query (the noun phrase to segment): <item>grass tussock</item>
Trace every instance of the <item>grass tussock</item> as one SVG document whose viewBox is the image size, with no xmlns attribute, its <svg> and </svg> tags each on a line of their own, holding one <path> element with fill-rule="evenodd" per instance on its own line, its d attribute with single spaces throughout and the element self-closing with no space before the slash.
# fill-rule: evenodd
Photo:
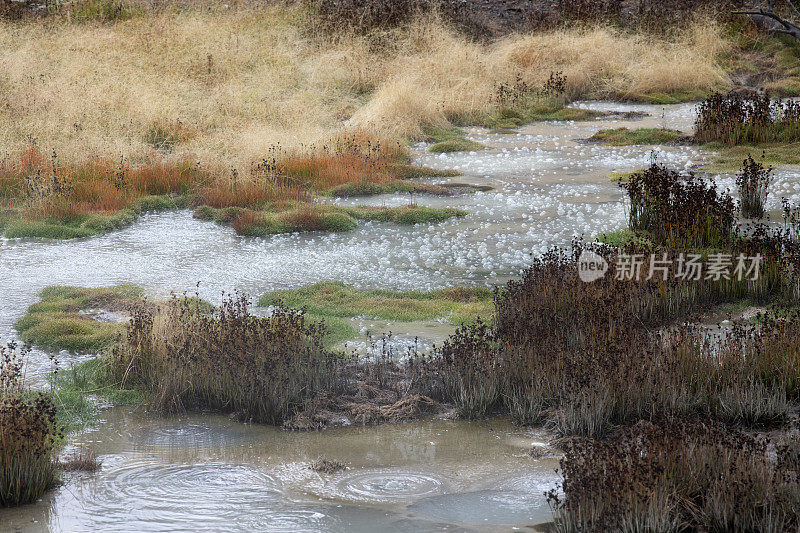
<svg viewBox="0 0 800 533">
<path fill-rule="evenodd" d="M 672 143 L 685 137 L 680 131 L 660 128 L 639 128 L 631 130 L 627 128 L 620 128 L 618 129 L 609 129 L 601 130 L 594 134 L 589 140 L 614 146 L 633 145 L 656 145 Z"/>
<path fill-rule="evenodd" d="M 303 203 L 275 212 L 250 210 L 238 207 L 219 209 L 203 206 L 196 209 L 194 213 L 195 218 L 212 221 L 225 225 L 231 225 L 237 234 L 245 236 L 264 236 L 285 233 L 317 231 L 336 232 L 345 232 L 356 228 L 359 220 L 397 223 L 407 225 L 442 222 L 451 218 L 467 216 L 467 211 L 448 208 L 432 208 L 414 205 L 395 207 L 344 207 L 312 203 Z"/>
<path fill-rule="evenodd" d="M 101 469 L 102 463 L 96 456 L 95 452 L 90 449 L 86 450 L 81 450 L 79 453 L 64 459 L 59 462 L 59 467 L 62 471 L 69 472 L 96 472 Z"/>
<path fill-rule="evenodd" d="M 716 142 L 730 146 L 745 144 L 778 143 L 797 143 L 800 139 L 800 104 L 791 100 L 784 101 L 771 99 L 768 93 L 761 94 L 749 92 L 745 94 L 733 93 L 712 95 L 700 105 L 695 125 L 695 140 L 702 143 Z"/>
<path fill-rule="evenodd" d="M 289 151 L 320 142 L 344 130 L 362 130 L 399 140 L 424 138 L 423 127 L 465 123 L 498 112 L 497 85 L 514 84 L 518 75 L 530 87 L 543 87 L 552 71 L 566 76 L 566 97 L 642 98 L 652 93 L 707 92 L 729 84 L 719 60 L 732 43 L 716 21 L 698 20 L 672 35 L 653 36 L 604 26 L 551 30 L 506 36 L 493 43 L 476 42 L 431 16 L 397 28 L 332 37 L 308 30 L 305 7 L 271 4 L 158 10 L 114 24 L 53 24 L 47 20 L 0 21 L 0 61 L 6 74 L 0 111 L 0 144 L 9 151 L 24 150 L 31 138 L 78 163 L 94 156 L 139 162 L 155 145 L 171 145 L 174 156 L 189 154 L 208 168 L 239 168 L 244 175 L 252 162 L 260 160 L 268 147 L 280 143 Z M 193 133 L 185 136 L 171 130 L 179 122 Z M 128 61 L 130 57 L 146 58 L 139 62 Z"/>
<path fill-rule="evenodd" d="M 749 155 L 743 163 L 742 169 L 736 178 L 736 184 L 739 192 L 740 200 L 740 208 L 742 215 L 746 218 L 754 218 L 759 219 L 764 216 L 764 208 L 769 192 L 769 187 L 773 180 L 772 173 L 773 168 L 766 168 L 755 160 Z"/>
<path fill-rule="evenodd" d="M 796 442 L 773 437 L 759 437 L 717 424 L 707 424 L 662 417 L 651 422 L 641 422 L 631 427 L 621 429 L 603 440 L 575 439 L 564 442 L 565 455 L 560 462 L 564 479 L 562 496 L 553 491 L 548 496 L 555 517 L 554 530 L 563 532 L 619 530 L 646 531 L 793 531 L 800 527 L 800 459 Z"/>
<path fill-rule="evenodd" d="M 120 336 L 125 330 L 124 320 L 131 308 L 138 304 L 144 294 L 141 289 L 131 285 L 120 285 L 107 288 L 86 288 L 57 286 L 49 287 L 40 292 L 40 301 L 30 306 L 25 315 L 13 325 L 19 333 L 21 339 L 27 343 L 46 348 L 82 352 L 99 352 L 106 348 Z M 103 319 L 103 314 L 110 312 L 120 312 L 120 320 Z"/>
<path fill-rule="evenodd" d="M 143 308 L 134 313 L 129 324 L 125 341 L 115 346 L 109 356 L 111 375 L 123 385 L 145 391 L 152 405 L 162 411 L 173 412 L 190 407 L 211 408 L 238 412 L 243 419 L 278 424 L 287 419 L 301 403 L 323 391 L 336 392 L 342 388 L 336 370 L 342 362 L 339 356 L 326 350 L 323 344 L 324 326 L 306 321 L 303 313 L 278 306 L 269 317 L 252 316 L 247 309 L 247 301 L 242 297 L 228 297 L 216 313 L 206 313 L 190 300 L 176 298 L 155 310 Z"/>
<path fill-rule="evenodd" d="M 656 241 L 675 246 L 702 248 L 721 246 L 731 235 L 735 213 L 735 204 L 728 195 L 718 190 L 714 184 L 692 174 L 682 174 L 654 163 L 647 169 L 635 173 L 618 184 L 626 191 L 630 200 L 629 230 L 647 232 L 655 237 Z"/>
<path fill-rule="evenodd" d="M 438 153 L 448 153 L 466 151 L 477 151 L 486 147 L 482 144 L 467 138 L 463 130 L 456 127 L 427 127 L 423 129 L 426 136 L 426 141 L 433 144 L 429 147 L 429 152 Z"/>
<path fill-rule="evenodd" d="M 791 306 L 800 301 L 797 276 L 800 253 L 795 209 L 787 207 L 785 228 L 757 224 L 741 235 L 734 225 L 734 200 L 711 187 L 655 165 L 627 185 L 636 214 L 631 222 L 646 231 L 647 239 L 629 239 L 619 248 L 575 242 L 571 251 L 554 250 L 537 260 L 521 279 L 509 282 L 496 300 L 492 327 L 480 322 L 461 327 L 422 368 L 417 381 L 422 392 L 455 404 L 463 416 L 478 417 L 497 412 L 509 413 L 520 424 L 546 424 L 559 434 L 601 437 L 617 427 L 665 413 L 681 417 L 701 416 L 725 423 L 756 427 L 783 423 L 798 405 L 797 312 L 776 312 L 754 325 L 738 324 L 714 338 L 703 328 L 685 320 L 706 307 L 747 299 L 761 306 L 771 301 Z M 577 258 L 587 251 L 603 255 L 610 266 L 622 264 L 622 253 L 640 263 L 587 284 L 577 276 Z M 707 260 L 731 258 L 728 273 L 689 275 L 686 253 Z M 758 278 L 733 270 L 738 256 L 762 258 Z M 672 277 L 657 267 L 662 260 L 672 260 Z"/>
<path fill-rule="evenodd" d="M 24 384 L 23 364 L 27 349 L 20 349 L 13 343 L 0 348 L 0 507 L 14 506 L 34 502 L 47 490 L 57 483 L 56 465 L 54 459 L 54 448 L 59 436 L 56 425 L 56 409 L 50 397 L 46 394 L 29 391 Z"/>
<path fill-rule="evenodd" d="M 487 289 L 466 287 L 456 287 L 427 292 L 417 291 L 361 290 L 343 283 L 330 281 L 317 283 L 299 288 L 274 291 L 259 297 L 258 306 L 269 306 L 281 302 L 290 307 L 302 309 L 311 316 L 348 318 L 363 316 L 393 321 L 409 321 L 443 319 L 455 324 L 472 322 L 480 316 L 488 317 L 491 313 L 493 300 L 493 292 Z"/>
</svg>

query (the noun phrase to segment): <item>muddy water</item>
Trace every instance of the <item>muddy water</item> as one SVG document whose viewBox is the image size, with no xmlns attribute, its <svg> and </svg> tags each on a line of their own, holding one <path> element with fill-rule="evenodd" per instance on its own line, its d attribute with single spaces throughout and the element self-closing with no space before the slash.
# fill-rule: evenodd
<svg viewBox="0 0 800 533">
<path fill-rule="evenodd" d="M 265 426 L 245 425 L 220 416 L 196 415 L 163 419 L 146 417 L 118 407 L 105 412 L 99 429 L 77 437 L 74 445 L 91 444 L 104 464 L 99 474 L 68 474 L 65 484 L 38 503 L 18 509 L 0 511 L 0 529 L 17 531 L 185 531 L 384 531 L 508 529 L 508 525 L 530 525 L 549 521 L 550 513 L 543 494 L 557 484 L 556 459 L 533 459 L 526 453 L 546 436 L 514 428 L 504 419 L 470 423 L 437 419 L 390 426 L 334 429 L 321 432 L 292 433 Z M 310 469 L 310 462 L 321 456 L 346 463 L 348 469 L 335 474 L 318 474 Z"/>
<path fill-rule="evenodd" d="M 103 412 L 104 421 L 92 432 L 75 437 L 73 444 L 90 444 L 104 460 L 103 470 L 96 475 L 74 476 L 39 504 L 0 512 L 0 529 L 75 531 L 112 530 L 392 530 L 469 529 L 538 523 L 550 518 L 543 493 L 555 483 L 554 462 L 524 456 L 534 441 L 545 441 L 548 437 L 515 429 L 500 421 L 472 424 L 442 420 L 373 428 L 343 428 L 317 433 L 288 433 L 267 427 L 242 425 L 217 416 L 154 419 L 145 414 L 117 408 Z M 574 236 L 624 229 L 627 219 L 620 189 L 608 179 L 608 173 L 646 167 L 652 158 L 650 147 L 609 147 L 581 142 L 603 127 L 670 127 L 690 133 L 694 116 L 693 105 L 653 106 L 593 103 L 579 105 L 599 110 L 641 111 L 649 115 L 639 120 L 603 120 L 575 123 L 537 123 L 506 136 L 472 128 L 469 137 L 489 147 L 474 153 L 432 155 L 422 143 L 413 148 L 418 162 L 436 168 L 460 170 L 465 175 L 452 181 L 492 186 L 494 190 L 448 198 L 414 196 L 420 205 L 461 207 L 471 213 L 467 218 L 410 228 L 391 224 L 363 223 L 350 233 L 275 236 L 267 239 L 237 237 L 231 229 L 193 219 L 187 210 L 147 215 L 129 228 L 98 237 L 68 242 L 0 241 L 0 339 L 14 337 L 12 325 L 43 287 L 56 284 L 99 286 L 128 282 L 140 285 L 153 297 L 194 289 L 198 281 L 201 296 L 218 303 L 222 291 L 242 290 L 251 295 L 333 278 L 359 286 L 425 290 L 455 284 L 497 284 L 513 276 L 550 246 L 567 244 Z M 453 330 L 447 323 L 386 324 L 363 317 L 354 321 L 364 338 L 395 330 L 398 351 L 406 348 L 418 335 L 423 348 L 440 341 Z M 691 168 L 709 157 L 695 147 L 666 146 L 655 149 L 659 160 L 673 167 Z M 770 204 L 775 209 L 781 195 L 800 200 L 799 174 L 793 169 L 779 171 Z M 321 455 L 347 463 L 351 469 L 329 477 L 308 471 L 308 461 Z M 410 198 L 404 193 L 342 203 L 403 206 Z M 47 370 L 46 355 L 36 351 L 28 373 L 34 381 Z M 60 353 L 61 365 L 89 356 Z M 722 186 L 733 188 L 732 176 L 720 177 Z"/>
</svg>

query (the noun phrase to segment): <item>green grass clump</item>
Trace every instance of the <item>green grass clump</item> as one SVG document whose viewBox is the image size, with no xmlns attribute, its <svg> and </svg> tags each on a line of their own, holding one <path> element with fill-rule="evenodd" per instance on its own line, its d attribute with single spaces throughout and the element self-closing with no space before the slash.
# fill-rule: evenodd
<svg viewBox="0 0 800 533">
<path fill-rule="evenodd" d="M 6 210 L 0 214 L 0 229 L 4 229 L 5 236 L 9 238 L 37 238 L 59 240 L 64 240 L 89 237 L 125 227 L 136 221 L 143 212 L 174 209 L 185 207 L 188 202 L 188 197 L 184 196 L 171 197 L 167 195 L 149 195 L 139 198 L 131 207 L 109 214 L 101 214 L 97 213 L 77 215 L 68 219 L 48 218 L 40 220 L 31 220 L 20 218 L 18 213 L 14 210 Z"/>
<path fill-rule="evenodd" d="M 423 194 L 444 195 L 449 194 L 450 190 L 444 186 L 431 184 L 406 181 L 394 181 L 385 183 L 346 183 L 325 191 L 325 195 L 336 197 L 355 197 L 372 196 L 382 194 L 389 194 L 397 192 L 411 192 Z"/>
<path fill-rule="evenodd" d="M 449 153 L 467 151 L 478 151 L 486 147 L 480 143 L 464 138 L 459 139 L 452 139 L 436 143 L 429 148 L 429 151 L 435 153 Z"/>
<path fill-rule="evenodd" d="M 630 180 L 631 178 L 645 170 L 646 169 L 638 169 L 633 171 L 627 172 L 610 172 L 609 177 L 610 181 L 615 182 L 624 182 Z"/>
<path fill-rule="evenodd" d="M 97 399 L 111 405 L 140 405 L 145 400 L 139 391 L 120 387 L 109 375 L 106 361 L 100 357 L 73 365 L 50 376 L 51 396 L 55 405 L 57 422 L 66 432 L 83 428 L 96 422 L 99 409 Z"/>
<path fill-rule="evenodd" d="M 439 170 L 414 165 L 400 164 L 393 164 L 388 167 L 393 179 L 380 183 L 357 181 L 346 183 L 327 189 L 319 191 L 323 196 L 344 197 L 372 196 L 382 194 L 389 194 L 397 192 L 410 192 L 437 195 L 447 195 L 451 192 L 448 186 L 408 181 L 423 178 L 444 178 L 460 176 L 460 172 L 452 170 Z"/>
<path fill-rule="evenodd" d="M 426 178 L 438 178 L 455 177 L 461 175 L 459 171 L 448 169 L 443 170 L 420 166 L 405 164 L 394 164 L 389 166 L 392 175 L 397 178 L 403 180 Z"/>
<path fill-rule="evenodd" d="M 680 90 L 665 92 L 650 92 L 624 95 L 624 99 L 644 102 L 659 105 L 665 105 L 696 101 L 706 98 L 711 93 L 707 90 L 701 89 L 682 89 Z"/>
<path fill-rule="evenodd" d="M 538 105 L 532 107 L 520 109 L 502 108 L 497 112 L 482 119 L 479 124 L 492 129 L 509 133 L 519 127 L 532 122 L 543 121 L 586 121 L 595 119 L 603 114 L 596 111 L 571 107 L 566 107 L 562 105 Z"/>
<path fill-rule="evenodd" d="M 631 130 L 625 127 L 616 129 L 606 129 L 600 130 L 588 139 L 591 141 L 595 141 L 614 146 L 631 145 L 655 145 L 673 142 L 685 137 L 680 131 L 670 129 L 654 128 L 639 128 Z"/>
<path fill-rule="evenodd" d="M 43 221 L 29 220 L 20 220 L 7 223 L 5 227 L 5 236 L 9 238 L 39 238 L 59 240 L 64 240 L 87 237 L 98 234 L 97 232 L 87 228 L 80 227 Z"/>
<path fill-rule="evenodd" d="M 68 3 L 67 14 L 73 20 L 81 22 L 86 22 L 97 21 L 111 23 L 125 21 L 135 17 L 139 12 L 139 10 L 126 2 L 118 0 L 78 0 L 80 1 Z"/>
<path fill-rule="evenodd" d="M 311 316 L 330 318 L 350 318 L 363 316 L 390 321 L 399 321 L 403 322 L 438 319 L 445 319 L 454 324 L 472 323 L 479 317 L 487 317 L 491 315 L 493 307 L 493 292 L 487 288 L 465 287 L 455 287 L 427 292 L 421 291 L 362 290 L 341 282 L 327 281 L 301 287 L 296 289 L 280 290 L 265 294 L 258 301 L 259 306 L 270 306 L 282 301 L 289 307 L 303 309 Z"/>
<path fill-rule="evenodd" d="M 447 153 L 465 151 L 477 151 L 486 147 L 480 143 L 467 139 L 464 133 L 460 128 L 454 127 L 438 128 L 428 127 L 423 129 L 428 138 L 428 142 L 434 143 L 429 149 L 430 152 L 437 153 Z"/>
<path fill-rule="evenodd" d="M 404 206 L 392 208 L 378 207 L 364 207 L 346 208 L 347 213 L 356 219 L 386 222 L 393 222 L 408 225 L 413 225 L 423 223 L 432 223 L 441 222 L 456 217 L 464 217 L 469 213 L 461 209 L 447 208 L 433 208 L 413 205 L 415 206 Z"/>
<path fill-rule="evenodd" d="M 109 346 L 125 328 L 123 323 L 99 322 L 79 312 L 93 309 L 116 310 L 124 310 L 141 298 L 143 293 L 141 289 L 132 285 L 120 285 L 106 288 L 84 288 L 59 286 L 49 287 L 40 292 L 40 301 L 30 306 L 25 316 L 19 319 L 14 325 L 24 342 L 51 349 L 84 352 L 98 352 Z"/>
<path fill-rule="evenodd" d="M 627 229 L 618 231 L 599 234 L 595 237 L 596 241 L 605 244 L 618 247 L 625 247 L 631 244 L 635 244 L 645 248 L 650 248 L 654 247 L 654 243 L 648 233 L 644 232 L 636 232 Z"/>
<path fill-rule="evenodd" d="M 196 209 L 194 213 L 195 218 L 232 226 L 238 235 L 251 236 L 266 236 L 287 233 L 316 231 L 331 232 L 343 232 L 355 229 L 359 220 L 390 222 L 408 225 L 439 222 L 455 217 L 462 217 L 467 215 L 466 211 L 448 208 L 432 208 L 419 206 L 385 207 L 345 207 L 329 205 L 316 205 L 312 206 L 301 206 L 277 212 L 265 211 L 257 211 L 235 207 L 219 209 L 203 206 Z"/>
<path fill-rule="evenodd" d="M 702 146 L 706 150 L 718 153 L 711 164 L 705 166 L 708 170 L 721 172 L 739 170 L 742 166 L 743 161 L 752 155 L 758 156 L 761 163 L 767 165 L 800 165 L 800 143 L 778 143 L 728 146 L 720 143 L 709 143 Z"/>
</svg>

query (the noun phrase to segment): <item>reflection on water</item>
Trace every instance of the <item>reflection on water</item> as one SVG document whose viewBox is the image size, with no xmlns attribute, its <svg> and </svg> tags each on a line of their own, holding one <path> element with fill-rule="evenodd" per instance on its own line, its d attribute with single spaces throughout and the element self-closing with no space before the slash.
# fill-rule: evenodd
<svg viewBox="0 0 800 533">
<path fill-rule="evenodd" d="M 78 437 L 77 444 L 92 446 L 104 464 L 99 474 L 68 474 L 65 484 L 39 503 L 21 508 L 0 511 L 0 523 L 12 530 L 36 531 L 48 528 L 59 531 L 254 531 L 322 531 L 426 530 L 440 526 L 465 527 L 541 523 L 550 519 L 543 493 L 556 485 L 555 459 L 535 461 L 525 453 L 543 435 L 512 427 L 505 419 L 473 423 L 437 419 L 404 424 L 298 433 L 264 426 L 242 424 L 219 415 L 201 414 L 162 419 L 120 407 L 107 410 L 99 427 Z M 345 462 L 347 470 L 331 475 L 317 474 L 308 467 L 310 462 L 321 456 Z"/>
</svg>

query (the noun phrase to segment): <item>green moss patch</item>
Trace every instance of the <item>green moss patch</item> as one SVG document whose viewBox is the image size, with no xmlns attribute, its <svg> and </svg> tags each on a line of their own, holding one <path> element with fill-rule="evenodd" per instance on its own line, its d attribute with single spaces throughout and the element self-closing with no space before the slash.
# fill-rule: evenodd
<svg viewBox="0 0 800 533">
<path fill-rule="evenodd" d="M 589 138 L 589 141 L 598 142 L 613 146 L 630 145 L 655 145 L 671 143 L 686 137 L 684 134 L 677 130 L 657 128 L 645 128 L 629 129 L 624 127 L 615 129 L 604 129 L 599 131 Z"/>
<path fill-rule="evenodd" d="M 45 348 L 81 352 L 99 352 L 109 346 L 124 330 L 125 324 L 120 322 L 97 321 L 87 312 L 100 309 L 107 311 L 124 311 L 141 299 L 143 293 L 141 289 L 132 285 L 119 285 L 106 288 L 85 288 L 62 286 L 49 287 L 40 292 L 40 301 L 30 306 L 25 316 L 19 319 L 14 325 L 24 342 Z"/>
<path fill-rule="evenodd" d="M 598 242 L 612 246 L 618 246 L 616 247 L 626 246 L 630 244 L 636 244 L 645 248 L 652 248 L 654 244 L 650 235 L 644 232 L 636 232 L 626 229 L 620 231 L 598 234 L 595 238 Z"/>
<path fill-rule="evenodd" d="M 361 290 L 340 282 L 327 281 L 305 286 L 297 289 L 281 290 L 265 294 L 257 301 L 260 306 L 270 306 L 282 300 L 288 306 L 303 309 L 311 316 L 334 318 L 350 318 L 362 316 L 391 321 L 400 321 L 404 322 L 426 320 L 443 319 L 455 324 L 474 322 L 478 317 L 489 318 L 493 311 L 493 292 L 487 288 L 456 287 L 427 292 L 417 291 Z"/>
<path fill-rule="evenodd" d="M 581 121 L 594 120 L 604 114 L 596 111 L 559 105 L 541 105 L 518 110 L 506 108 L 481 120 L 478 124 L 498 131 L 512 133 L 517 128 L 528 123 L 540 121 Z"/>
<path fill-rule="evenodd" d="M 465 133 L 458 127 L 434 128 L 429 127 L 424 129 L 425 134 L 428 136 L 427 141 L 433 143 L 429 151 L 435 153 L 446 153 L 466 151 L 476 151 L 485 148 L 483 144 L 467 139 Z"/>
<path fill-rule="evenodd" d="M 767 165 L 800 165 L 800 143 L 744 145 L 730 146 L 718 143 L 710 143 L 702 146 L 705 150 L 718 152 L 713 162 L 707 166 L 707 170 L 718 171 L 734 171 L 740 169 L 744 160 L 751 155 L 761 163 Z"/>
<path fill-rule="evenodd" d="M 36 238 L 60 240 L 89 237 L 125 227 L 136 221 L 143 212 L 182 208 L 188 204 L 188 197 L 184 196 L 173 197 L 167 196 L 145 196 L 138 199 L 131 207 L 110 214 L 85 214 L 65 219 L 49 218 L 38 220 L 27 220 L 16 210 L 6 210 L 0 218 L 0 228 L 4 228 L 4 235 L 9 238 Z"/>
<path fill-rule="evenodd" d="M 469 214 L 464 210 L 445 208 L 432 208 L 419 206 L 383 207 L 346 207 L 327 205 L 316 205 L 312 207 L 302 206 L 277 212 L 257 211 L 237 207 L 219 209 L 203 206 L 196 209 L 194 213 L 195 218 L 212 221 L 225 225 L 231 225 L 238 234 L 246 236 L 264 236 L 287 233 L 316 231 L 331 232 L 341 232 L 353 230 L 360 220 L 391 222 L 408 225 L 439 222 L 455 217 L 462 217 Z"/>
<path fill-rule="evenodd" d="M 675 104 L 702 100 L 708 97 L 711 93 L 711 91 L 700 89 L 683 89 L 669 92 L 650 92 L 627 94 L 619 95 L 620 99 L 642 102 L 659 105 Z"/>
</svg>

